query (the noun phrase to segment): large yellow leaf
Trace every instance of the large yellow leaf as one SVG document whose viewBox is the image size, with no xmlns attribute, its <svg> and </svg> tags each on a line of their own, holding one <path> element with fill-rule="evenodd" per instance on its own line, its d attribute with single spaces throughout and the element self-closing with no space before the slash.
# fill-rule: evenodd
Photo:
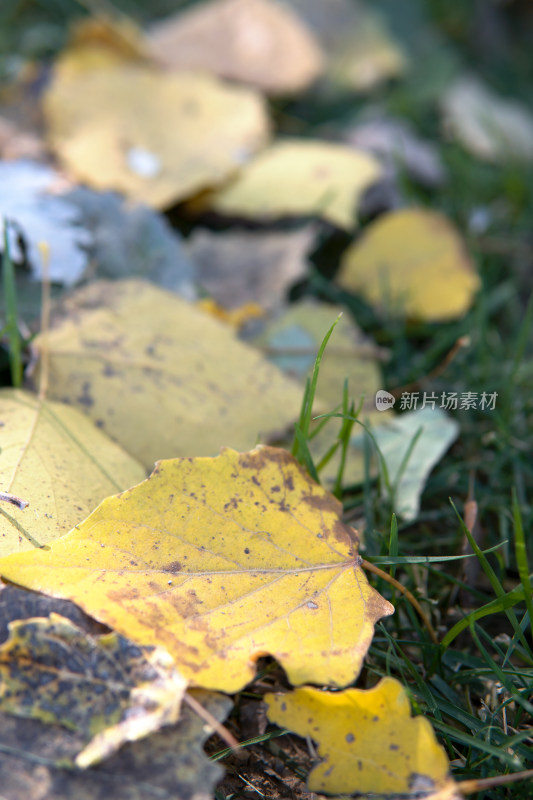
<svg viewBox="0 0 533 800">
<path fill-rule="evenodd" d="M 308 736 L 319 743 L 318 753 L 322 762 L 310 772 L 308 784 L 311 791 L 332 794 L 352 794 L 377 796 L 385 798 L 399 795 L 403 798 L 418 797 L 429 798 L 438 796 L 450 800 L 457 796 L 449 772 L 449 763 L 443 748 L 438 744 L 429 721 L 421 716 L 411 718 L 408 696 L 400 683 L 393 678 L 385 677 L 371 690 L 348 689 L 342 692 L 327 692 L 305 686 L 287 694 L 266 694 L 265 699 L 269 707 L 268 716 L 271 721 L 303 736 Z"/>
<path fill-rule="evenodd" d="M 293 12 L 270 0 L 213 0 L 157 23 L 150 32 L 148 38 L 154 58 L 162 64 L 177 69 L 202 69 L 223 77 L 249 84 L 269 93 L 286 93 L 304 90 L 320 73 L 323 66 L 322 52 L 312 34 Z"/>
<path fill-rule="evenodd" d="M 458 232 L 446 217 L 438 213 L 421 209 L 408 209 L 388 213 L 373 223 L 345 253 L 338 278 L 340 285 L 347 290 L 363 294 L 370 303 L 386 308 L 389 312 L 432 321 L 443 321 L 464 315 L 481 283 Z"/>
<path fill-rule="evenodd" d="M 150 478 L 135 488 L 105 501 L 85 522 L 46 551 L 40 550 L 0 559 L 0 574 L 13 582 L 57 597 L 70 598 L 94 617 L 141 644 L 162 645 L 172 654 L 181 673 L 196 686 L 236 692 L 254 677 L 254 660 L 269 653 L 279 660 L 293 685 L 307 682 L 346 685 L 356 678 L 371 640 L 375 621 L 394 610 L 369 584 L 360 566 L 355 533 L 340 522 L 341 504 L 313 481 L 295 460 L 283 450 L 261 447 L 243 455 L 227 448 L 218 458 L 180 459 L 160 462 Z"/>
<path fill-rule="evenodd" d="M 287 426 L 298 416 L 301 400 L 301 389 L 264 360 L 256 350 L 238 340 L 232 330 L 177 296 L 140 281 L 132 280 L 121 282 L 96 282 L 75 293 L 63 306 L 64 319 L 44 337 L 37 337 L 35 347 L 49 350 L 50 394 L 76 405 L 150 469 L 156 459 L 183 455 L 213 455 L 226 445 L 245 450 L 254 446 L 260 436 Z"/>
<path fill-rule="evenodd" d="M 145 478 L 145 472 L 141 465 L 100 431 L 80 412 L 63 404 L 39 401 L 36 396 L 24 391 L 4 389 L 0 392 L 0 489 L 20 497 L 30 505 L 22 510 L 12 505 L 0 503 L 0 556 L 46 544 L 67 532 L 86 517 L 102 499 L 112 493 L 131 486 Z"/>
<path fill-rule="evenodd" d="M 0 708 L 12 714 L 58 724 L 80 731 L 86 745 L 76 758 L 76 765 L 86 767 L 107 757 L 127 741 L 134 741 L 178 720 L 186 682 L 176 670 L 170 657 L 164 650 L 144 651 L 116 633 L 93 637 L 57 613 L 47 617 L 11 621 L 9 639 L 0 647 Z"/>
<path fill-rule="evenodd" d="M 273 219 L 290 216 L 320 216 L 341 228 L 352 229 L 356 222 L 357 208 L 361 196 L 368 187 L 380 178 L 382 169 L 376 159 L 365 153 L 346 146 L 323 141 L 294 139 L 275 143 L 247 165 L 235 180 L 215 193 L 210 201 L 214 210 L 226 214 L 255 218 Z"/>
<path fill-rule="evenodd" d="M 188 73 L 162 73 L 141 62 L 122 60 L 114 53 L 100 60 L 101 50 L 84 47 L 79 53 L 75 49 L 67 51 L 56 64 L 52 83 L 45 96 L 44 105 L 49 141 L 62 163 L 78 180 L 98 189 L 117 190 L 140 202 L 162 208 L 222 182 L 267 142 L 268 122 L 263 99 L 251 89 L 223 84 L 212 76 Z"/>
</svg>

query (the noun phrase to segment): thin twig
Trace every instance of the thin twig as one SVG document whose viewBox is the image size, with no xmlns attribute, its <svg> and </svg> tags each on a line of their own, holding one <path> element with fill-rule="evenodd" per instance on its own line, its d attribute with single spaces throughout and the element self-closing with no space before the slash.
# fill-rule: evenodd
<svg viewBox="0 0 533 800">
<path fill-rule="evenodd" d="M 410 591 L 394 578 L 370 562 L 363 560 L 361 566 L 371 572 L 382 578 L 401 592 L 416 610 L 427 629 L 432 640 L 435 644 L 439 645 L 439 641 L 436 633 L 429 619 L 423 610 L 418 601 Z"/>
<path fill-rule="evenodd" d="M 189 693 L 185 693 L 183 700 L 187 703 L 192 710 L 211 727 L 226 744 L 233 750 L 239 747 L 239 743 L 227 728 L 223 725 L 196 700 Z"/>
</svg>

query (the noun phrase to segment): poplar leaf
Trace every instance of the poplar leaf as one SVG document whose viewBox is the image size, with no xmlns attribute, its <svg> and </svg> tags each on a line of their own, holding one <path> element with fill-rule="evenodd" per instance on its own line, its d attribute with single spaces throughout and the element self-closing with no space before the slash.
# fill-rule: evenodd
<svg viewBox="0 0 533 800">
<path fill-rule="evenodd" d="M 141 62 L 120 57 L 101 48 L 85 46 L 79 49 L 71 48 L 62 54 L 55 66 L 53 79 L 43 101 L 49 141 L 63 165 L 77 180 L 97 189 L 110 189 L 122 192 L 130 198 L 157 208 L 164 208 L 225 180 L 267 142 L 269 125 L 262 97 L 249 88 L 226 85 L 209 75 L 189 73 L 163 73 Z"/>
<path fill-rule="evenodd" d="M 1 389 L 0 394 L 0 422 L 1 440 L 0 463 L 0 490 L 20 497 L 28 506 L 22 509 L 7 503 L 0 503 L 0 556 L 48 544 L 83 520 L 100 501 L 110 494 L 142 481 L 145 477 L 145 471 L 139 463 L 93 425 L 85 416 L 75 409 L 63 404 L 40 400 L 34 395 L 23 390 Z"/>
<path fill-rule="evenodd" d="M 176 723 L 187 681 L 176 671 L 170 656 L 164 651 L 144 652 L 126 639 L 113 633 L 93 637 L 59 614 L 52 613 L 49 617 L 20 620 L 9 623 L 10 637 L 0 648 L 0 708 L 12 714 L 38 719 L 48 723 L 56 723 L 81 732 L 87 744 L 75 760 L 78 767 L 86 767 L 107 757 L 125 742 L 143 738 L 162 726 Z"/>
<path fill-rule="evenodd" d="M 343 229 L 350 230 L 355 226 L 359 201 L 364 191 L 381 177 L 382 169 L 377 160 L 368 154 L 343 145 L 323 141 L 294 139 L 275 143 L 250 162 L 233 181 L 216 192 L 209 201 L 213 209 L 222 214 L 270 220 L 285 217 L 318 216 Z"/>
<path fill-rule="evenodd" d="M 0 559 L 0 574 L 12 582 L 53 596 L 71 599 L 91 615 L 139 644 L 163 646 L 174 658 L 178 669 L 193 685 L 236 693 L 254 677 L 256 659 L 269 654 L 279 661 L 293 684 L 312 683 L 345 686 L 356 678 L 373 635 L 374 623 L 394 610 L 368 583 L 357 553 L 358 540 L 353 530 L 341 523 L 342 504 L 315 483 L 289 453 L 275 448 L 259 447 L 246 454 L 227 449 L 217 458 L 177 459 L 158 463 L 151 477 L 138 486 L 106 501 L 79 527 L 46 550 Z"/>
<path fill-rule="evenodd" d="M 408 697 L 401 684 L 391 677 L 385 677 L 371 690 L 350 689 L 340 692 L 328 692 L 309 687 L 303 687 L 287 694 L 269 694 L 265 696 L 270 721 L 317 742 L 320 762 L 310 773 L 308 783 L 310 791 L 331 794 L 355 794 L 359 797 L 401 798 L 423 798 L 430 800 L 459 798 L 450 775 L 449 764 L 444 750 L 438 743 L 429 721 L 421 716 L 411 718 Z"/>
<path fill-rule="evenodd" d="M 464 315 L 469 308 L 480 285 L 480 280 L 458 231 L 444 215 L 423 209 L 414 208 L 386 213 L 367 228 L 360 238 L 350 246 L 344 255 L 338 277 L 339 285 L 348 291 L 360 293 L 371 303 L 391 313 L 431 321 L 445 321 Z"/>
<path fill-rule="evenodd" d="M 264 360 L 255 349 L 239 341 L 232 330 L 177 296 L 137 280 L 113 282 L 103 281 L 93 283 L 73 294 L 61 305 L 62 316 L 45 337 L 36 337 L 35 346 L 39 352 L 47 351 L 51 376 L 49 393 L 54 397 L 76 405 L 92 418 L 94 422 L 151 470 L 155 460 L 166 457 L 215 454 L 225 444 L 241 449 L 253 448 L 259 437 L 284 428 L 297 418 L 301 402 L 301 389 Z"/>
</svg>

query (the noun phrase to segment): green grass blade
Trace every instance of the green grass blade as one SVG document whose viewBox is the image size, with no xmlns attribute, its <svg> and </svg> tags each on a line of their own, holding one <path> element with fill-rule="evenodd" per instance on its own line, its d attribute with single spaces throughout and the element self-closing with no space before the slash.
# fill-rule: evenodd
<svg viewBox="0 0 533 800">
<path fill-rule="evenodd" d="M 520 580 L 524 590 L 524 596 L 526 607 L 529 617 L 529 625 L 533 626 L 533 603 L 525 537 L 521 515 L 517 497 L 514 487 L 512 493 L 512 506 L 514 526 L 514 538 L 516 559 Z"/>
<path fill-rule="evenodd" d="M 336 319 L 326 334 L 322 342 L 317 355 L 310 380 L 306 387 L 302 403 L 299 420 L 295 427 L 295 435 L 292 448 L 292 455 L 302 463 L 303 454 L 301 451 L 301 444 L 303 440 L 307 441 L 309 437 L 309 431 L 312 418 L 312 409 L 316 392 L 316 388 L 322 359 L 325 349 L 334 329 L 342 317 L 342 312 Z M 296 434 L 298 429 L 301 435 Z"/>
<path fill-rule="evenodd" d="M 22 338 L 19 331 L 14 269 L 10 254 L 8 234 L 8 222 L 4 218 L 3 225 L 3 257 L 2 262 L 3 270 L 3 283 L 5 302 L 5 334 L 8 340 L 8 350 L 12 385 L 17 388 L 21 387 L 23 378 L 22 349 Z"/>
</svg>

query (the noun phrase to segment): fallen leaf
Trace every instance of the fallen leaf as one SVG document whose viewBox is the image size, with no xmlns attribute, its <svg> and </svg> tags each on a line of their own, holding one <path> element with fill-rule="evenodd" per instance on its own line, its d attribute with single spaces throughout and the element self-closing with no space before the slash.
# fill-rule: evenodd
<svg viewBox="0 0 533 800">
<path fill-rule="evenodd" d="M 473 77 L 467 76 L 459 79 L 449 87 L 442 99 L 442 107 L 445 130 L 471 153 L 481 159 L 493 162 L 526 161 L 533 161 L 533 115 L 528 109 L 517 102 L 502 98 L 494 93 L 480 81 Z"/>
<path fill-rule="evenodd" d="M 385 356 L 384 351 L 368 340 L 357 326 L 345 316 L 338 325 L 322 357 L 317 385 L 317 399 L 320 407 L 331 413 L 343 402 L 344 381 L 348 379 L 349 398 L 354 401 L 356 409 L 363 400 L 359 419 L 366 424 L 378 416 L 374 402 L 375 395 L 382 383 L 378 360 Z M 304 300 L 293 304 L 275 318 L 267 322 L 259 335 L 250 339 L 278 368 L 302 382 L 302 393 L 307 377 L 311 374 L 316 356 L 325 334 L 342 309 L 338 307 L 308 300 Z M 331 420 L 308 444 L 315 464 L 319 464 L 321 459 L 337 439 L 342 420 Z M 347 486 L 362 482 L 365 475 L 364 457 L 359 449 L 349 446 L 343 476 L 343 485 Z M 341 453 L 339 448 L 337 453 L 320 474 L 320 481 L 328 485 L 334 482 L 337 476 Z M 360 432 L 360 428 L 356 423 L 355 430 Z"/>
<path fill-rule="evenodd" d="M 154 24 L 148 35 L 148 42 L 154 59 L 163 65 L 175 69 L 198 69 L 210 72 L 222 77 L 248 84 L 268 93 L 281 94 L 302 91 L 315 80 L 322 70 L 323 60 L 320 48 L 310 31 L 293 12 L 270 0 L 213 0 Z"/>
<path fill-rule="evenodd" d="M 80 407 L 100 427 L 150 469 L 156 459 L 180 455 L 213 455 L 224 445 L 245 449 L 253 446 L 259 437 L 284 428 L 297 418 L 301 402 L 301 388 L 281 374 L 250 346 L 239 341 L 231 329 L 176 296 L 140 281 L 95 282 L 73 294 L 62 305 L 63 316 L 45 337 L 36 337 L 35 346 L 39 352 L 47 351 L 50 371 L 49 394 Z"/>
<path fill-rule="evenodd" d="M 203 800 L 211 797 L 216 783 L 223 776 L 221 767 L 207 758 L 201 745 L 214 731 L 184 704 L 179 722 L 153 734 L 149 738 L 126 744 L 103 764 L 82 770 L 70 765 L 83 743 L 79 734 L 56 725 L 46 725 L 37 720 L 19 718 L 0 713 L 0 774 L 3 795 L 14 800 L 108 800 L 146 800 L 151 797 L 160 800 Z M 224 719 L 232 705 L 230 698 L 203 691 L 195 691 L 191 693 L 217 721 Z"/>
<path fill-rule="evenodd" d="M 459 423 L 438 407 L 433 408 L 428 404 L 426 407 L 389 418 L 382 424 L 373 428 L 372 432 L 385 462 L 391 484 L 396 487 L 393 500 L 395 512 L 407 520 L 414 520 L 419 513 L 421 495 L 429 474 L 459 434 Z M 408 461 L 404 463 L 409 449 L 418 433 L 419 434 Z"/>
<path fill-rule="evenodd" d="M 349 393 L 357 405 L 364 396 L 364 410 L 375 410 L 374 397 L 382 382 L 377 360 L 383 355 L 383 351 L 365 337 L 360 329 L 345 315 L 338 325 L 322 357 L 317 386 L 317 394 L 329 410 L 341 404 L 345 379 L 349 380 Z M 326 333 L 342 308 L 309 300 L 303 300 L 292 304 L 276 317 L 267 322 L 260 334 L 251 340 L 278 368 L 304 383 L 313 368 L 317 352 Z"/>
<path fill-rule="evenodd" d="M 374 114 L 367 118 L 363 118 L 343 133 L 343 140 L 357 148 L 371 153 L 383 161 L 387 169 L 392 175 L 396 175 L 399 169 L 404 170 L 411 179 L 431 188 L 442 185 L 446 178 L 445 168 L 434 144 L 419 137 L 408 123 L 401 119 Z"/>
<path fill-rule="evenodd" d="M 83 226 L 91 235 L 90 245 L 86 247 L 90 260 L 90 266 L 84 277 L 90 279 L 101 278 L 105 279 L 142 278 L 168 290 L 175 291 L 188 300 L 196 298 L 193 264 L 187 255 L 181 238 L 164 216 L 143 205 L 126 202 L 119 196 L 109 192 L 101 193 L 80 186 L 65 197 L 78 212 Z"/>
<path fill-rule="evenodd" d="M 369 91 L 390 78 L 400 77 L 406 72 L 408 61 L 405 51 L 389 32 L 385 19 L 366 4 L 355 0 L 329 0 L 326 4 L 319 0 L 284 0 L 287 6 L 294 9 L 310 27 L 326 52 L 326 70 L 328 79 L 335 85 L 357 91 Z"/>
<path fill-rule="evenodd" d="M 290 682 L 346 685 L 356 678 L 373 635 L 374 623 L 394 610 L 368 583 L 360 564 L 355 533 L 341 523 L 342 504 L 317 485 L 286 451 L 261 446 L 243 455 L 226 448 L 218 458 L 179 459 L 160 462 L 148 481 L 105 502 L 81 525 L 46 551 L 41 550 L 0 559 L 0 573 L 10 581 L 57 597 L 70 598 L 88 613 L 139 644 L 163 646 L 175 659 L 178 670 L 194 685 L 230 692 L 240 691 L 254 676 L 256 659 L 267 654 L 274 656 L 286 671 Z"/>
<path fill-rule="evenodd" d="M 456 797 L 448 760 L 444 750 L 438 743 L 429 721 L 422 716 L 411 717 L 408 697 L 401 684 L 391 677 L 385 677 L 371 690 L 350 689 L 340 692 L 327 692 L 305 686 L 290 693 L 265 695 L 269 720 L 302 736 L 311 738 L 319 743 L 318 751 L 321 761 L 310 773 L 308 783 L 310 791 L 331 794 L 353 794 L 363 797 L 397 798 L 436 798 L 436 793 L 445 790 L 449 800 Z"/>
<path fill-rule="evenodd" d="M 474 265 L 457 230 L 446 217 L 436 212 L 413 208 L 387 213 L 371 224 L 344 254 L 338 278 L 339 285 L 350 292 L 361 293 L 367 301 L 393 314 L 398 314 L 429 321 L 443 321 L 462 316 L 466 313 L 480 284 Z"/>
<path fill-rule="evenodd" d="M 341 228 L 351 230 L 356 224 L 357 207 L 363 192 L 380 178 L 382 170 L 378 162 L 370 155 L 342 145 L 316 140 L 293 139 L 275 143 L 250 162 L 235 180 L 214 193 L 208 201 L 214 210 L 222 214 L 269 220 L 285 217 L 318 216 Z"/>
<path fill-rule="evenodd" d="M 139 202 L 160 208 L 164 208 L 225 180 L 267 143 L 269 126 L 264 101 L 252 89 L 227 85 L 210 76 L 190 73 L 162 73 L 141 62 L 120 59 L 115 55 L 102 63 L 90 61 L 85 47 L 78 56 L 76 49 L 66 51 L 56 63 L 52 82 L 44 98 L 44 109 L 50 143 L 64 167 L 78 180 L 94 188 L 116 190 Z"/>
<path fill-rule="evenodd" d="M 0 424 L 2 448 L 0 454 L 0 484 L 2 490 L 19 496 L 30 505 L 22 510 L 4 503 L 0 504 L 0 554 L 4 555 L 45 545 L 68 531 L 87 516 L 99 502 L 111 493 L 127 488 L 144 479 L 145 472 L 141 465 L 100 431 L 79 411 L 62 404 L 39 400 L 36 396 L 22 390 L 2 389 L 0 393 Z"/>
<path fill-rule="evenodd" d="M 108 628 L 85 614 L 80 608 L 70 601 L 54 598 L 11 585 L 7 585 L 0 582 L 0 644 L 6 641 L 9 635 L 9 623 L 18 620 L 36 617 L 48 617 L 52 612 L 68 619 L 75 625 L 90 634 L 100 634 L 109 632 Z"/>
<path fill-rule="evenodd" d="M 289 287 L 306 276 L 309 268 L 305 258 L 313 244 L 318 230 L 312 226 L 307 226 L 297 231 L 276 233 L 246 232 L 213 233 L 203 229 L 197 229 L 187 241 L 189 255 L 195 265 L 198 283 L 225 309 L 234 309 L 249 303 L 256 303 L 268 311 L 280 306 L 286 298 Z"/>
<path fill-rule="evenodd" d="M 28 263 L 35 279 L 41 279 L 43 272 L 42 255 L 38 246 L 44 241 L 49 248 L 48 276 L 51 281 L 71 285 L 80 279 L 87 264 L 87 255 L 85 248 L 91 243 L 91 234 L 82 225 L 79 211 L 66 197 L 53 191 L 61 179 L 56 171 L 45 165 L 29 161 L 0 162 L 0 216 L 9 220 L 8 232 L 11 258 L 15 261 Z M 3 248 L 3 240 L 0 244 L 0 252 Z"/>
<path fill-rule="evenodd" d="M 179 717 L 186 681 L 176 670 L 169 655 L 164 651 L 143 652 L 140 648 L 114 633 L 92 636 L 58 614 L 53 613 L 48 617 L 19 620 L 9 623 L 10 638 L 0 647 L 0 708 L 11 714 L 39 719 L 47 723 L 57 723 L 81 732 L 86 744 L 74 762 L 80 767 L 87 767 L 109 756 L 127 741 L 133 741 L 144 737 L 164 726 L 175 723 Z"/>
</svg>

